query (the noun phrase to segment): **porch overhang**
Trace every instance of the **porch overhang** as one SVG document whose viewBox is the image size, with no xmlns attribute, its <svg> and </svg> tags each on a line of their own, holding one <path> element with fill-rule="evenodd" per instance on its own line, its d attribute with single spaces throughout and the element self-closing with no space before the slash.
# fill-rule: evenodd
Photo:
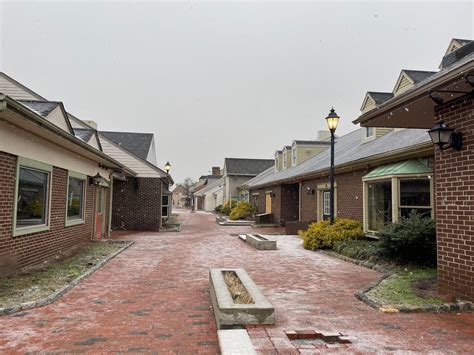
<svg viewBox="0 0 474 355">
<path fill-rule="evenodd" d="M 376 108 L 361 115 L 352 123 L 359 124 L 363 127 L 409 128 L 424 128 L 428 129 L 433 127 L 435 122 L 435 118 L 434 110 L 437 105 L 431 97 L 430 99 L 430 92 L 434 96 L 442 99 L 446 103 L 459 97 L 473 92 L 473 88 L 474 76 L 467 78 L 465 74 L 474 72 L 474 54 L 472 54 L 450 67 L 444 69 L 416 85 L 407 91 L 383 103 Z"/>
</svg>

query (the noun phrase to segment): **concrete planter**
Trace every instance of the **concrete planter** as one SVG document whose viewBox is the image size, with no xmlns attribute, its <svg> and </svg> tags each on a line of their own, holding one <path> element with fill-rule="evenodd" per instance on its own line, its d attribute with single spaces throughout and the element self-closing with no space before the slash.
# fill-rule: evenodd
<svg viewBox="0 0 474 355">
<path fill-rule="evenodd" d="M 256 249 L 261 250 L 276 250 L 277 248 L 277 242 L 268 239 L 259 234 L 247 234 L 245 240 L 245 241 Z"/>
<path fill-rule="evenodd" d="M 210 269 L 209 278 L 210 294 L 216 322 L 218 329 L 225 329 L 242 328 L 248 324 L 274 324 L 275 320 L 274 309 L 249 276 L 244 269 Z M 223 277 L 223 271 L 234 271 L 252 298 L 254 303 L 250 304 L 236 304 L 233 300 L 228 288 Z"/>
</svg>

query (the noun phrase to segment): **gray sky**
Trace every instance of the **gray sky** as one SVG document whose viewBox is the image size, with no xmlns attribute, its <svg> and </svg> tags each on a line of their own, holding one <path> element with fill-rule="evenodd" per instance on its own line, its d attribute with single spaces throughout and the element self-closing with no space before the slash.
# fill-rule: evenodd
<svg viewBox="0 0 474 355">
<path fill-rule="evenodd" d="M 67 110 L 81 118 L 96 120 L 100 129 L 147 132 L 155 133 L 159 166 L 170 160 L 174 179 L 180 181 L 188 176 L 195 178 L 208 172 L 211 166 L 222 166 L 224 157 L 272 158 L 274 151 L 295 139 L 313 139 L 318 129 L 326 129 L 324 118 L 332 104 L 342 119 L 337 134 L 343 134 L 357 128 L 350 122 L 356 118 L 366 90 L 391 91 L 401 69 L 436 70 L 451 37 L 473 39 L 473 6 L 471 2 L 362 2 L 224 2 L 140 2 L 7 2 L 0 0 L 0 69 L 49 99 L 64 101 Z"/>
</svg>

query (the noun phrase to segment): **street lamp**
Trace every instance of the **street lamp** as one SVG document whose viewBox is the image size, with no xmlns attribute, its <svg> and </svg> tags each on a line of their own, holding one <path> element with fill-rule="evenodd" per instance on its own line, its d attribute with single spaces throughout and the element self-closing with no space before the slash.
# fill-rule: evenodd
<svg viewBox="0 0 474 355">
<path fill-rule="evenodd" d="M 169 175 L 169 172 L 171 168 L 171 166 L 169 162 L 169 160 L 165 165 L 165 170 L 168 175 Z"/>
<path fill-rule="evenodd" d="M 339 119 L 340 118 L 332 107 L 329 114 L 326 118 L 327 124 L 331 134 L 331 146 L 330 169 L 330 223 L 333 224 L 334 222 L 334 157 L 335 135 L 335 131 L 338 125 Z"/>
</svg>

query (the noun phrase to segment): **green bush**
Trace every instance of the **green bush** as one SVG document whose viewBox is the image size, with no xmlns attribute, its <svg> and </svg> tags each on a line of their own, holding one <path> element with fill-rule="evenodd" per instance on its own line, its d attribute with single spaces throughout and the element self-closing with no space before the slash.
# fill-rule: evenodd
<svg viewBox="0 0 474 355">
<path fill-rule="evenodd" d="M 233 220 L 245 219 L 247 218 L 256 212 L 256 208 L 246 201 L 239 201 L 236 205 L 231 211 L 230 215 L 230 219 Z"/>
<path fill-rule="evenodd" d="M 350 239 L 336 242 L 333 246 L 333 250 L 338 253 L 354 259 L 363 260 L 371 260 L 376 261 L 382 255 L 382 251 L 380 246 L 380 242 L 376 240 L 360 239 Z"/>
<path fill-rule="evenodd" d="M 408 218 L 401 218 L 399 223 L 389 224 L 380 229 L 378 235 L 380 239 L 380 244 L 384 254 L 391 258 L 406 262 L 412 262 L 421 264 L 436 265 L 436 230 L 434 221 L 431 218 L 423 217 L 415 211 L 412 211 Z"/>
<path fill-rule="evenodd" d="M 299 234 L 303 239 L 303 246 L 307 249 L 315 250 L 318 249 L 332 248 L 336 242 L 346 240 L 354 239 L 363 236 L 363 231 L 362 224 L 356 220 L 337 218 L 332 226 L 329 221 L 320 221 L 311 224 L 307 230 L 299 233 Z"/>
<path fill-rule="evenodd" d="M 230 215 L 232 209 L 236 207 L 237 203 L 237 201 L 227 201 L 223 206 L 221 210 L 221 213 L 228 216 Z"/>
<path fill-rule="evenodd" d="M 218 205 L 215 209 L 214 211 L 217 213 L 222 213 L 223 205 Z"/>
</svg>

